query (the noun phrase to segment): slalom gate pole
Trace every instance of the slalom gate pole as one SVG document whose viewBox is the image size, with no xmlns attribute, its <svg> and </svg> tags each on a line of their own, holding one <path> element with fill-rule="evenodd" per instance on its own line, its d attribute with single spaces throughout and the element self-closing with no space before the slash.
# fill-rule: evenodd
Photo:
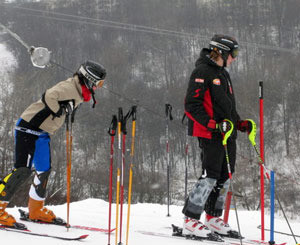
<svg viewBox="0 0 300 245">
<path fill-rule="evenodd" d="M 249 140 L 254 148 L 254 149 L 256 153 L 261 167 L 264 171 L 263 172 L 265 173 L 270 185 L 271 179 L 269 173 L 268 175 L 268 170 L 265 166 L 264 161 L 261 157 L 261 155 L 258 150 L 256 146 L 255 138 L 256 134 L 256 125 L 254 121 L 249 119 L 246 120 L 248 120 L 251 122 L 253 130 L 252 131 L 249 135 Z M 288 220 L 282 205 L 278 194 L 277 193 L 274 188 L 274 191 L 275 197 L 278 203 L 286 221 L 288 225 L 292 235 L 296 243 L 297 243 L 297 240 L 295 235 Z M 262 230 L 262 225 L 261 228 Z"/>
<path fill-rule="evenodd" d="M 231 203 L 232 194 L 231 190 L 229 191 L 228 191 L 225 204 L 225 209 L 223 219 L 226 225 L 227 224 L 228 224 L 229 215 Z"/>
<path fill-rule="evenodd" d="M 264 162 L 264 131 L 263 102 L 263 81 L 260 81 L 259 84 L 259 88 L 260 114 L 260 156 L 263 162 Z M 265 215 L 264 208 L 265 207 L 264 202 L 264 170 L 262 164 L 260 167 L 260 192 L 261 212 L 261 228 L 262 226 L 261 233 L 261 240 L 264 241 L 265 239 L 265 224 L 264 219 Z"/>
<path fill-rule="evenodd" d="M 166 144 L 167 162 L 167 217 L 171 216 L 170 215 L 169 209 L 170 203 L 170 164 L 169 147 L 169 120 L 173 120 L 172 113 L 171 115 L 172 110 L 172 106 L 169 104 L 165 104 L 166 122 Z"/>
<path fill-rule="evenodd" d="M 239 234 L 240 236 L 240 244 L 242 245 L 242 238 L 240 226 L 237 209 L 236 200 L 234 194 L 234 192 L 232 180 L 232 176 L 230 164 L 228 151 L 227 146 L 227 141 L 228 139 L 231 135 L 234 128 L 234 126 L 232 122 L 230 120 L 226 119 L 221 123 L 219 124 L 219 128 L 222 135 L 223 135 L 223 139 L 222 143 L 224 147 L 225 153 L 226 162 L 227 162 L 228 173 L 230 181 L 230 187 L 231 191 L 233 194 L 233 198 L 235 209 L 236 216 Z M 225 123 L 229 123 L 230 125 L 230 129 L 226 132 L 223 131 L 222 123 L 223 124 Z"/>
<path fill-rule="evenodd" d="M 126 240 L 126 245 L 128 245 L 129 231 L 130 215 L 131 199 L 132 185 L 133 167 L 134 153 L 135 141 L 136 123 L 136 112 L 137 106 L 133 106 L 132 109 L 132 129 L 131 148 L 131 152 L 130 154 L 131 158 L 129 174 L 129 178 L 128 195 L 128 202 L 127 221 Z"/>
<path fill-rule="evenodd" d="M 113 163 L 114 145 L 114 138 L 116 133 L 117 125 L 117 116 L 115 115 L 113 115 L 111 124 L 109 128 L 108 133 L 111 137 L 110 152 L 110 163 L 109 182 L 109 212 L 108 231 L 108 245 L 110 245 L 111 229 L 111 215 L 112 197 L 112 186 L 113 168 Z"/>
<path fill-rule="evenodd" d="M 119 221 L 119 206 L 120 188 L 120 167 L 122 160 L 121 135 L 121 130 L 123 119 L 123 112 L 121 106 L 118 110 L 118 160 L 119 162 L 117 170 L 117 184 L 116 203 L 116 230 L 115 241 L 115 245 L 119 244 L 118 243 L 118 239 Z"/>
<path fill-rule="evenodd" d="M 270 239 L 269 244 L 275 244 L 274 237 L 274 222 L 275 204 L 275 182 L 274 171 L 271 171 L 270 174 L 271 174 L 270 191 L 270 231 Z"/>
</svg>

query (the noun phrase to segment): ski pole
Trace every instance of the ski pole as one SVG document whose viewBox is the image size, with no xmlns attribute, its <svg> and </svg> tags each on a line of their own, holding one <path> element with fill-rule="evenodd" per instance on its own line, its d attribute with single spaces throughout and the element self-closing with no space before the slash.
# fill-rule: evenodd
<svg viewBox="0 0 300 245">
<path fill-rule="evenodd" d="M 188 156 L 189 158 L 188 153 L 189 148 L 188 135 L 188 126 L 186 123 L 186 136 L 185 141 L 186 139 L 185 146 L 185 191 L 184 200 L 186 200 L 187 196 L 187 184 L 188 172 L 187 167 L 188 169 Z M 184 121 L 186 117 L 186 114 L 184 114 L 182 120 L 182 124 L 184 124 Z"/>
<path fill-rule="evenodd" d="M 118 221 L 119 215 L 119 206 L 120 188 L 120 166 L 122 161 L 122 157 L 121 140 L 121 130 L 123 118 L 123 112 L 121 106 L 118 110 L 118 160 L 119 162 L 117 170 L 117 184 L 116 203 L 116 230 L 115 241 L 115 245 L 117 245 L 118 237 L 119 219 Z"/>
<path fill-rule="evenodd" d="M 285 232 L 283 232 L 274 230 L 274 233 L 280 234 L 288 236 L 292 236 L 293 235 Z M 261 225 L 260 225 L 256 227 L 259 229 L 261 229 Z M 294 236 L 300 238 L 300 235 L 296 235 Z M 271 230 L 266 228 L 266 229 L 264 230 L 269 231 Z"/>
<path fill-rule="evenodd" d="M 69 217 L 70 199 L 70 159 L 69 161 L 70 153 L 69 155 L 70 149 L 70 138 L 69 121 L 69 115 L 67 114 L 65 119 L 66 129 L 66 151 L 67 169 L 67 224 L 66 226 L 68 231 L 70 226 L 69 221 Z"/>
<path fill-rule="evenodd" d="M 260 166 L 264 169 L 265 174 L 270 184 L 271 179 L 267 169 L 265 166 L 264 162 L 260 155 L 261 155 L 258 150 L 256 146 L 255 138 L 256 136 L 256 125 L 254 121 L 250 119 L 246 119 L 251 122 L 253 132 L 250 132 L 249 136 L 249 140 L 254 148 L 258 158 Z M 283 214 L 286 221 L 288 225 L 292 235 L 296 243 L 297 243 L 297 239 L 296 238 L 289 222 L 282 205 L 280 200 L 279 196 L 276 191 L 274 191 L 275 195 L 275 197 Z M 261 227 L 261 229 L 264 229 L 264 227 Z"/>
<path fill-rule="evenodd" d="M 67 231 L 69 231 L 70 225 L 69 221 L 70 211 L 70 195 L 71 189 L 71 171 L 72 151 L 72 143 L 73 139 L 72 132 L 73 125 L 76 109 L 72 111 L 71 107 L 69 103 L 67 103 L 66 114 L 65 120 L 66 126 L 66 149 L 67 169 L 67 223 L 66 228 L 67 226 Z M 71 115 L 71 128 L 69 128 L 69 124 L 70 122 L 69 118 Z"/>
<path fill-rule="evenodd" d="M 185 153 L 185 201 L 187 198 L 187 186 L 188 182 L 187 184 L 188 180 L 187 182 L 188 176 L 188 156 L 189 158 L 188 153 L 189 147 L 188 140 L 188 136 L 186 136 L 186 140 Z"/>
<path fill-rule="evenodd" d="M 108 231 L 108 245 L 110 245 L 111 227 L 111 214 L 112 196 L 112 186 L 113 168 L 113 162 L 114 144 L 114 137 L 116 133 L 117 125 L 117 116 L 115 115 L 113 115 L 111 124 L 109 129 L 108 132 L 111 137 L 110 152 L 110 164 L 109 183 L 109 212 Z"/>
<path fill-rule="evenodd" d="M 274 237 L 274 219 L 275 207 L 274 198 L 275 186 L 275 182 L 274 171 L 271 171 L 271 176 L 270 193 L 270 230 L 271 228 L 270 235 L 270 239 L 269 243 L 271 244 L 275 244 Z"/>
<path fill-rule="evenodd" d="M 127 121 L 131 115 L 131 110 L 129 110 L 125 117 L 122 117 L 121 131 L 122 133 L 122 156 L 121 175 L 121 188 L 120 207 L 121 205 L 120 212 L 120 224 L 119 243 L 117 244 L 121 245 L 122 243 L 122 234 L 123 216 L 123 211 L 124 193 L 124 178 L 125 164 L 125 160 L 126 146 L 125 148 L 126 141 L 126 137 L 127 133 L 126 126 Z"/>
<path fill-rule="evenodd" d="M 130 216 L 131 195 L 132 189 L 132 184 L 133 168 L 134 150 L 135 144 L 135 140 L 136 122 L 136 110 L 137 106 L 133 106 L 132 109 L 132 130 L 131 149 L 131 154 L 130 152 L 131 160 L 129 174 L 129 178 L 128 197 L 128 206 L 127 217 L 127 221 L 126 240 L 126 245 L 128 245 L 129 230 Z"/>
<path fill-rule="evenodd" d="M 227 141 L 228 139 L 231 135 L 234 128 L 234 126 L 232 122 L 230 120 L 226 119 L 218 125 L 221 133 L 223 136 L 222 144 L 223 144 L 225 152 L 225 156 L 227 164 L 229 178 L 230 180 L 230 188 L 233 195 L 233 199 L 234 203 L 236 216 L 237 222 L 240 238 L 240 244 L 242 244 L 242 239 L 241 232 L 238 215 L 236 201 L 234 194 L 234 191 L 232 181 L 232 176 L 229 158 L 228 150 L 227 145 Z M 229 124 L 229 129 L 227 128 L 228 126 Z"/>
<path fill-rule="evenodd" d="M 170 215 L 169 211 L 170 201 L 170 164 L 169 147 L 169 121 L 173 120 L 172 113 L 171 115 L 172 110 L 172 106 L 169 104 L 165 104 L 166 122 L 166 144 L 167 162 L 167 214 L 168 218 Z"/>
</svg>

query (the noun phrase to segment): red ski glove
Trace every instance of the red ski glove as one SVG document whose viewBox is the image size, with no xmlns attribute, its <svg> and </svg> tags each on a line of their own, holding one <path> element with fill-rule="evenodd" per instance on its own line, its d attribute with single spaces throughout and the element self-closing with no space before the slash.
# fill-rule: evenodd
<svg viewBox="0 0 300 245">
<path fill-rule="evenodd" d="M 217 124 L 215 120 L 211 119 L 210 119 L 207 125 L 207 129 L 212 132 L 216 132 L 217 130 Z"/>
</svg>

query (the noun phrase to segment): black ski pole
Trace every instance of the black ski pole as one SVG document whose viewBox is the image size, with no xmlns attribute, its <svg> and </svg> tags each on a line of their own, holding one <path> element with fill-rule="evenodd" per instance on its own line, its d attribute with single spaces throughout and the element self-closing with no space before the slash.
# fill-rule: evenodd
<svg viewBox="0 0 300 245">
<path fill-rule="evenodd" d="M 246 119 L 251 122 L 252 129 L 248 136 L 249 140 L 254 148 L 258 158 L 259 162 L 259 164 L 263 167 L 264 171 L 270 185 L 270 176 L 268 173 L 268 171 L 263 161 L 260 156 L 259 152 L 256 146 L 256 140 L 255 142 L 256 132 L 256 125 L 254 121 L 250 119 Z M 287 217 L 280 200 L 278 193 L 275 190 L 275 196 L 286 221 L 293 237 L 297 245 L 297 243 L 298 243 L 290 224 Z"/>
<path fill-rule="evenodd" d="M 172 107 L 170 104 L 165 104 L 166 122 L 166 143 L 167 161 L 167 209 L 167 214 L 168 218 L 170 215 L 169 211 L 170 201 L 170 165 L 169 148 L 169 120 L 173 120 L 172 113 L 171 115 Z"/>
<path fill-rule="evenodd" d="M 280 234 L 288 236 L 293 236 L 293 235 L 286 232 L 276 231 L 275 229 L 274 233 Z M 260 225 L 256 227 L 259 229 L 261 229 L 261 225 Z M 265 229 L 266 231 L 270 231 L 270 229 L 266 228 Z M 300 238 L 300 235 L 296 235 L 294 236 Z"/>
<path fill-rule="evenodd" d="M 188 180 L 187 182 L 188 176 L 188 156 L 189 158 L 188 153 L 189 146 L 188 137 L 188 127 L 186 124 L 186 133 L 185 138 L 186 136 L 185 141 L 186 139 L 185 146 L 185 191 L 184 200 L 188 199 L 187 198 L 187 188 Z M 186 117 L 186 114 L 184 114 L 182 120 L 182 124 L 184 124 L 184 121 Z"/>
<path fill-rule="evenodd" d="M 230 181 L 230 188 L 232 193 L 235 209 L 236 216 L 239 234 L 240 242 L 240 244 L 244 244 L 242 242 L 242 238 L 239 220 L 238 216 L 236 200 L 235 198 L 232 180 L 232 176 L 230 164 L 228 151 L 227 146 L 227 141 L 228 139 L 231 135 L 234 128 L 234 126 L 232 122 L 230 120 L 226 119 L 224 121 L 219 124 L 219 128 L 222 135 L 223 135 L 223 139 L 222 143 L 224 147 L 225 153 L 226 162 L 227 162 L 228 173 Z M 229 129 L 228 127 L 229 125 Z"/>
</svg>

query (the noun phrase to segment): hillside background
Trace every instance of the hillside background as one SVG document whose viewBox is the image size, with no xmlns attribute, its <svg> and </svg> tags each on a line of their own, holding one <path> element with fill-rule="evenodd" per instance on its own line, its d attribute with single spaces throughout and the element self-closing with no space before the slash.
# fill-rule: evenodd
<svg viewBox="0 0 300 245">
<path fill-rule="evenodd" d="M 1 71 L 0 114 L 0 177 L 4 177 L 12 168 L 14 146 L 13 129 L 16 121 L 24 109 L 31 103 L 40 98 L 46 89 L 72 75 L 83 61 L 90 59 L 101 63 L 107 68 L 108 74 L 105 87 L 96 93 L 98 103 L 94 110 L 89 103 L 81 106 L 77 113 L 73 131 L 74 138 L 72 170 L 72 201 L 93 198 L 108 199 L 110 137 L 107 132 L 113 114 L 122 106 L 125 113 L 134 105 L 138 105 L 136 145 L 134 161 L 133 202 L 166 203 L 166 137 L 165 104 L 170 103 L 173 107 L 174 120 L 169 123 L 171 175 L 171 199 L 173 204 L 182 204 L 184 199 L 184 180 L 186 128 L 181 122 L 184 98 L 190 73 L 202 47 L 206 47 L 213 34 L 222 33 L 235 36 L 240 43 L 240 55 L 230 70 L 237 101 L 237 108 L 242 118 L 250 118 L 259 123 L 258 81 L 264 81 L 265 134 L 265 150 L 266 166 L 276 171 L 276 188 L 290 217 L 300 213 L 300 189 L 297 183 L 300 173 L 300 95 L 299 71 L 300 19 L 299 12 L 300 2 L 296 0 L 187 0 L 71 0 L 9 1 L 0 0 L 0 22 L 17 34 L 30 45 L 47 47 L 52 53 L 52 59 L 57 64 L 45 69 L 34 68 L 24 47 L 7 33 L 0 30 Z M 259 169 L 256 156 L 245 134 L 239 134 L 238 145 L 237 167 L 234 182 L 239 208 L 254 210 L 259 209 Z M 49 183 L 47 204 L 60 204 L 65 202 L 66 177 L 65 132 L 64 127 L 52 139 L 52 174 Z M 189 175 L 188 190 L 195 183 L 201 171 L 200 154 L 196 139 L 188 139 L 189 147 L 188 171 Z M 131 122 L 128 122 L 128 131 L 126 156 L 128 165 L 131 139 Z M 27 205 L 23 195 L 16 195 L 13 205 Z M 125 187 L 128 182 L 128 166 L 125 175 Z M 27 191 L 30 181 L 20 190 Z"/>
</svg>

